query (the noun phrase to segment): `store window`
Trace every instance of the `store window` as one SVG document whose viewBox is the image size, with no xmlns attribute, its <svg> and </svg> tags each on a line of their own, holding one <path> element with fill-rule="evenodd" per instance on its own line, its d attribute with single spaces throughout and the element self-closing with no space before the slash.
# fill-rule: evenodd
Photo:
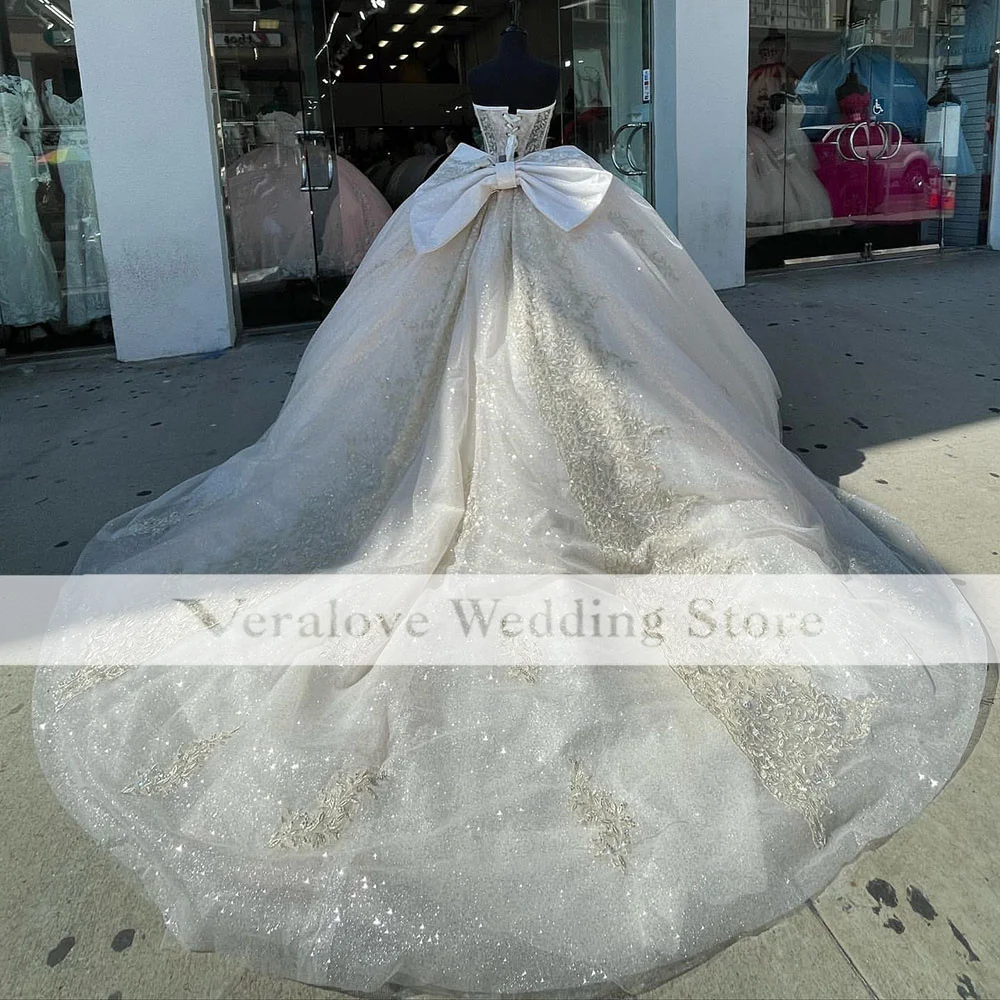
<svg viewBox="0 0 1000 1000">
<path fill-rule="evenodd" d="M 86 127 L 84 103 L 76 57 L 72 11 L 67 0 L 0 0 L 0 351 L 9 356 L 112 343 L 112 332 L 107 282 Z"/>
<path fill-rule="evenodd" d="M 241 328 L 250 331 L 281 330 L 322 320 L 391 214 L 440 165 L 459 142 L 477 143 L 478 136 L 465 82 L 468 68 L 492 57 L 512 11 L 508 2 L 414 3 L 409 0 L 204 0 L 219 125 L 219 148 Z M 535 56 L 555 63 L 560 59 L 559 4 L 548 2 L 523 6 L 520 14 Z M 639 158 L 641 142 L 636 138 L 632 153 Z M 563 126 L 557 120 L 552 129 L 557 138 Z"/>
<path fill-rule="evenodd" d="M 751 0 L 750 65 L 747 111 L 747 267 L 771 267 L 814 257 L 865 258 L 912 249 L 975 245 L 984 242 L 992 132 L 990 71 L 996 48 L 998 1 L 988 0 Z"/>
</svg>

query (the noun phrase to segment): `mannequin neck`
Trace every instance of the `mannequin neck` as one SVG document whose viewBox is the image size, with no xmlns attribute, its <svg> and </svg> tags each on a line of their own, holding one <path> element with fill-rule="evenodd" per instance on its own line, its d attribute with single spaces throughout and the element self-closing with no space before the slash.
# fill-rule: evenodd
<svg viewBox="0 0 1000 1000">
<path fill-rule="evenodd" d="M 529 53 L 527 33 L 518 27 L 511 26 L 502 33 L 498 51 L 499 57 L 516 56 L 528 57 Z"/>
</svg>

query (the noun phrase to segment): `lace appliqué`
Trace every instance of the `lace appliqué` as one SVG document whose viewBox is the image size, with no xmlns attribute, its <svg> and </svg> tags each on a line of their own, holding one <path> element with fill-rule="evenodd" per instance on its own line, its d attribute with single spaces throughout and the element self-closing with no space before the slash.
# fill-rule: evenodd
<svg viewBox="0 0 1000 1000">
<path fill-rule="evenodd" d="M 522 681 L 529 684 L 536 684 L 540 678 L 541 672 L 541 666 L 534 664 L 517 664 L 510 669 L 509 676 L 513 679 Z"/>
<path fill-rule="evenodd" d="M 239 729 L 226 732 L 222 732 L 208 738 L 190 743 L 181 747 L 172 763 L 166 768 L 156 765 L 121 791 L 126 794 L 133 794 L 154 797 L 164 797 L 185 786 L 188 781 L 204 764 L 215 751 L 229 741 Z"/>
<path fill-rule="evenodd" d="M 654 442 L 666 429 L 648 423 L 638 411 L 623 384 L 621 373 L 627 363 L 599 346 L 593 318 L 599 303 L 560 290 L 558 278 L 550 275 L 543 284 L 531 266 L 521 263 L 515 254 L 516 281 L 523 291 L 516 297 L 514 334 L 526 359 L 532 387 L 543 416 L 553 434 L 569 476 L 569 489 L 583 514 L 590 535 L 602 550 L 608 573 L 685 572 L 689 568 L 682 542 L 688 534 L 680 528 L 684 518 L 703 498 L 674 491 L 665 484 L 654 454 Z"/>
<path fill-rule="evenodd" d="M 613 864 L 623 872 L 627 870 L 627 855 L 637 823 L 625 802 L 615 799 L 607 790 L 595 787 L 591 776 L 578 761 L 573 760 L 570 787 L 570 806 L 581 825 L 593 831 L 592 839 L 598 855 L 609 857 Z"/>
<path fill-rule="evenodd" d="M 313 811 L 301 810 L 286 815 L 268 843 L 269 848 L 289 850 L 317 850 L 338 839 L 358 814 L 366 797 L 374 797 L 375 789 L 387 776 L 384 770 L 364 769 L 342 777 L 335 781 L 322 792 L 316 807 Z"/>
<path fill-rule="evenodd" d="M 57 710 L 61 709 L 77 697 L 100 684 L 116 680 L 135 668 L 134 664 L 93 664 L 79 669 L 53 687 L 52 694 L 55 701 Z"/>
<path fill-rule="evenodd" d="M 733 741 L 751 763 L 764 786 L 777 800 L 801 813 L 808 824 L 815 845 L 820 849 L 826 842 L 825 819 L 831 814 L 827 793 L 834 785 L 834 768 L 844 752 L 854 748 L 869 737 L 877 698 L 841 699 L 818 690 L 812 683 L 791 679 L 785 672 L 769 668 L 673 667 L 697 700 L 724 725 Z"/>
<path fill-rule="evenodd" d="M 522 136 L 519 143 L 519 147 L 523 155 L 546 148 L 553 113 L 549 113 L 536 116 L 533 120 L 526 136 Z"/>
</svg>

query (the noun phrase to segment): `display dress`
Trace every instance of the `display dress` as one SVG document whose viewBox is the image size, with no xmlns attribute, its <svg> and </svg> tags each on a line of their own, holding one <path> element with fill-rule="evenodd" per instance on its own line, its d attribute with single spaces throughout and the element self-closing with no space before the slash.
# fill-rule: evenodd
<svg viewBox="0 0 1000 1000">
<path fill-rule="evenodd" d="M 17 327 L 26 327 L 58 320 L 61 314 L 61 299 L 56 269 L 49 244 L 42 230 L 37 210 L 36 195 L 38 185 L 50 179 L 49 170 L 42 156 L 41 131 L 42 114 L 32 82 L 18 76 L 0 75 L 0 324 Z"/>
<path fill-rule="evenodd" d="M 44 83 L 44 102 L 50 118 L 60 130 L 55 160 L 64 196 L 65 230 L 65 281 L 67 326 L 78 327 L 110 314 L 107 279 L 91 164 L 83 98 L 69 101 L 54 93 L 51 79 Z"/>
<path fill-rule="evenodd" d="M 392 211 L 384 197 L 360 171 L 342 157 L 336 157 L 336 201 L 328 201 L 325 191 L 302 191 L 302 156 L 296 133 L 302 129 L 301 116 L 275 110 L 258 116 L 256 129 L 259 146 L 237 159 L 229 170 L 228 187 L 237 264 L 243 281 L 270 281 L 313 277 L 318 269 L 320 274 L 353 274 Z"/>
<path fill-rule="evenodd" d="M 196 621 L 174 607 L 166 623 L 95 621 L 88 641 L 121 649 L 117 660 L 40 667 L 33 700 L 38 752 L 46 775 L 75 818 L 141 877 L 171 931 L 189 948 L 224 951 L 274 975 L 365 992 L 389 982 L 472 993 L 607 992 L 611 983 L 630 985 L 771 922 L 823 888 L 862 847 L 914 817 L 957 768 L 977 718 L 987 662 L 975 655 L 947 668 L 918 662 L 876 668 L 683 666 L 697 639 L 678 638 L 663 663 L 615 668 L 581 650 L 580 664 L 518 662 L 511 666 L 400 666 L 378 652 L 363 664 L 175 667 L 177 643 L 204 638 Z M 781 445 L 774 374 L 651 206 L 575 147 L 544 148 L 552 111 L 476 107 L 487 149 L 460 146 L 384 227 L 353 281 L 311 341 L 278 419 L 257 444 L 104 527 L 79 558 L 78 574 L 297 573 L 268 579 L 278 594 L 320 601 L 348 573 L 438 586 L 465 574 L 632 582 L 647 574 L 906 573 L 921 556 L 918 544 L 898 523 L 823 484 Z M 858 652 L 910 643 L 880 619 L 877 601 L 845 640 Z M 950 588 L 918 613 L 926 620 L 953 613 L 975 635 L 975 619 Z"/>
<path fill-rule="evenodd" d="M 769 133 L 751 125 L 747 127 L 747 226 L 773 227 L 783 232 L 796 232 L 807 229 L 820 229 L 833 223 L 833 212 L 830 206 L 830 197 L 816 176 L 816 156 L 808 137 L 801 127 L 805 107 L 800 100 L 787 99 L 773 113 L 774 126 Z"/>
<path fill-rule="evenodd" d="M 829 195 L 816 175 L 817 160 L 810 141 L 800 126 L 806 109 L 800 100 L 789 99 L 781 102 L 778 108 L 772 112 L 774 125 L 770 132 L 748 125 L 748 203 L 747 220 L 749 226 L 775 226 L 786 232 L 823 228 L 832 224 L 832 211 Z"/>
</svg>

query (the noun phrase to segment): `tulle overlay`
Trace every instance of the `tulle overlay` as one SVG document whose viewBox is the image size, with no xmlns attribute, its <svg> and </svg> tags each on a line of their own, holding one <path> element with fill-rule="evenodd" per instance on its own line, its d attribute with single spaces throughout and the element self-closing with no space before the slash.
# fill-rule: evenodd
<svg viewBox="0 0 1000 1000">
<path fill-rule="evenodd" d="M 693 956 L 773 920 L 817 891 L 864 845 L 913 817 L 952 774 L 969 740 L 982 687 L 983 667 L 759 670 L 652 667 L 401 668 L 376 661 L 365 667 L 175 668 L 161 665 L 106 671 L 66 696 L 73 667 L 41 669 L 35 692 L 39 753 L 49 778 L 79 821 L 142 877 L 174 933 L 191 948 L 224 950 L 281 976 L 348 989 L 373 990 L 390 980 L 487 993 L 601 988 Z M 433 253 L 415 251 L 408 201 L 383 229 L 351 285 L 311 342 L 282 413 L 261 441 L 221 465 L 106 526 L 82 554 L 78 572 L 409 573 L 892 573 L 908 571 L 917 542 L 881 514 L 844 503 L 780 445 L 775 380 L 764 358 L 729 315 L 654 210 L 616 180 L 591 216 L 567 233 L 516 188 L 497 191 L 465 230 Z M 888 546 L 865 522 L 896 536 Z"/>
</svg>

